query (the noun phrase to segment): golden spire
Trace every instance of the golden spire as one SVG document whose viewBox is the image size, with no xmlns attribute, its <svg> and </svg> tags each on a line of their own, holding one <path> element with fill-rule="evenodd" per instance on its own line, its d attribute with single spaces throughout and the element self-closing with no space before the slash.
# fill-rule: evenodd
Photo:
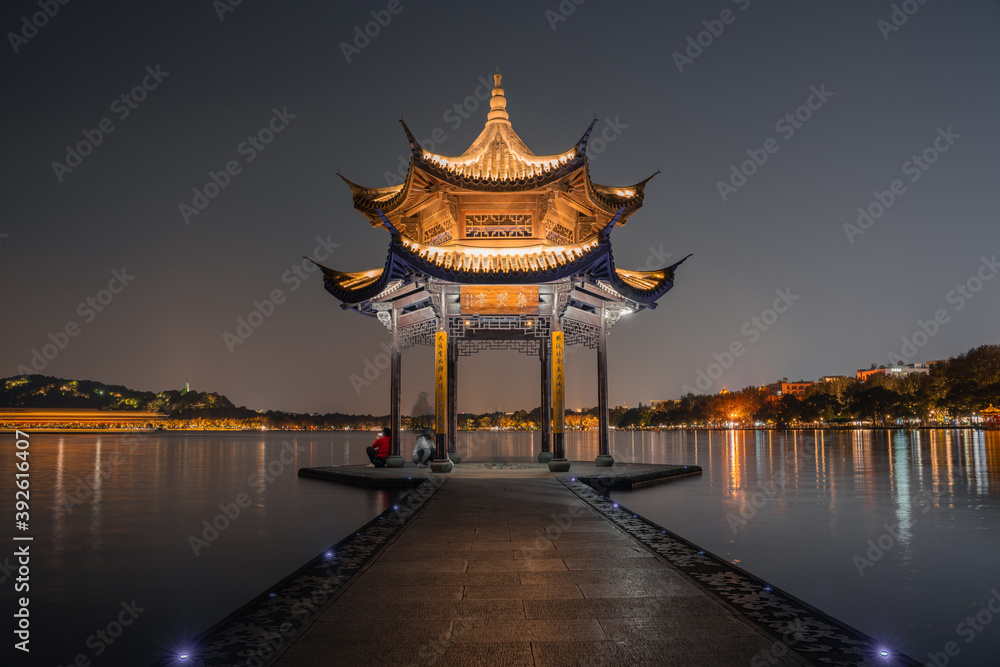
<svg viewBox="0 0 1000 667">
<path fill-rule="evenodd" d="M 506 110 L 506 99 L 504 96 L 504 91 L 501 85 L 501 75 L 498 73 L 494 75 L 495 85 L 492 91 L 492 97 L 490 101 L 490 106 L 491 110 L 488 114 L 488 121 L 500 120 L 509 124 L 509 116 Z"/>
</svg>

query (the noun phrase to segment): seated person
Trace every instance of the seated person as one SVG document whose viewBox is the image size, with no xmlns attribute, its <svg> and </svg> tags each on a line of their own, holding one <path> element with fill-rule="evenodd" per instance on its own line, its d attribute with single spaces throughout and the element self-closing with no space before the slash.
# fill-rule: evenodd
<svg viewBox="0 0 1000 667">
<path fill-rule="evenodd" d="M 429 462 L 433 457 L 435 450 L 433 443 L 434 439 L 434 431 L 430 429 L 426 429 L 417 439 L 415 448 L 412 455 L 413 462 L 420 468 L 426 467 Z"/>
<path fill-rule="evenodd" d="M 369 458 L 376 468 L 381 468 L 386 467 L 386 458 L 389 456 L 391 448 L 391 428 L 386 426 L 383 430 L 378 439 L 370 446 L 366 448 L 366 452 Z"/>
</svg>

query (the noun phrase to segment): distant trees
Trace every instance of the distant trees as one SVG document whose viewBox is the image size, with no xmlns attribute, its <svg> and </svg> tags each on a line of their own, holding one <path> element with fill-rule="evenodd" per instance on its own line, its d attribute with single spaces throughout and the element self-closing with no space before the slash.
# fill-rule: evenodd
<svg viewBox="0 0 1000 667">
<path fill-rule="evenodd" d="M 782 426 L 795 423 L 846 420 L 868 420 L 881 425 L 901 419 L 928 419 L 947 416 L 964 417 L 991 404 L 1000 407 L 1000 345 L 984 345 L 937 364 L 926 374 L 875 373 L 862 382 L 852 378 L 839 378 L 810 385 L 801 398 L 793 395 L 778 396 L 768 388 L 749 386 L 740 390 L 713 395 L 688 394 L 656 409 L 642 404 L 632 408 L 618 407 L 609 410 L 610 425 L 622 429 L 685 425 L 720 426 L 727 423 L 751 424 L 761 422 Z M 327 429 L 376 429 L 388 423 L 387 416 L 331 414 L 318 415 L 253 410 L 235 405 L 219 393 L 169 390 L 157 393 L 135 391 L 122 386 L 36 375 L 0 379 L 0 407 L 57 408 L 80 408 L 153 411 L 171 415 L 164 427 Z M 459 414 L 459 427 L 475 429 L 538 429 L 541 423 L 540 409 L 510 413 Z M 596 428 L 598 421 L 597 407 L 578 411 L 566 410 L 566 424 L 569 429 Z M 404 430 L 432 427 L 434 415 L 403 416 Z"/>
</svg>

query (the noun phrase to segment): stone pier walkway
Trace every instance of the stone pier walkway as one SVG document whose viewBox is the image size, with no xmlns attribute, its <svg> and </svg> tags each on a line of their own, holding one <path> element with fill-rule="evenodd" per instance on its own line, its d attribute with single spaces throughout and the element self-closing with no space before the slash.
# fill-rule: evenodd
<svg viewBox="0 0 1000 667">
<path fill-rule="evenodd" d="M 350 582 L 305 631 L 287 646 L 274 664 L 292 667 L 328 665 L 651 665 L 664 666 L 803 665 L 793 653 L 774 651 L 776 641 L 695 584 L 552 478 L 533 475 L 456 475 L 449 479 L 418 515 Z"/>
</svg>

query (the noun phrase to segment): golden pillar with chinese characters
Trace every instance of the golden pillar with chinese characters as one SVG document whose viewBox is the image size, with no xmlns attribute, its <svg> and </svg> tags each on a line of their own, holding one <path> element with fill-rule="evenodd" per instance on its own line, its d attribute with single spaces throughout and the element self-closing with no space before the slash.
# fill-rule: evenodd
<svg viewBox="0 0 1000 667">
<path fill-rule="evenodd" d="M 440 330 L 435 333 L 435 418 L 436 452 L 435 457 L 431 464 L 432 472 L 451 472 L 453 465 L 447 454 L 447 418 L 448 414 L 447 405 L 448 331 Z"/>
<path fill-rule="evenodd" d="M 554 330 L 551 334 L 552 391 L 553 458 L 547 464 L 550 471 L 555 472 L 564 472 L 570 470 L 570 464 L 565 455 L 564 439 L 565 419 L 564 332 Z"/>
</svg>

